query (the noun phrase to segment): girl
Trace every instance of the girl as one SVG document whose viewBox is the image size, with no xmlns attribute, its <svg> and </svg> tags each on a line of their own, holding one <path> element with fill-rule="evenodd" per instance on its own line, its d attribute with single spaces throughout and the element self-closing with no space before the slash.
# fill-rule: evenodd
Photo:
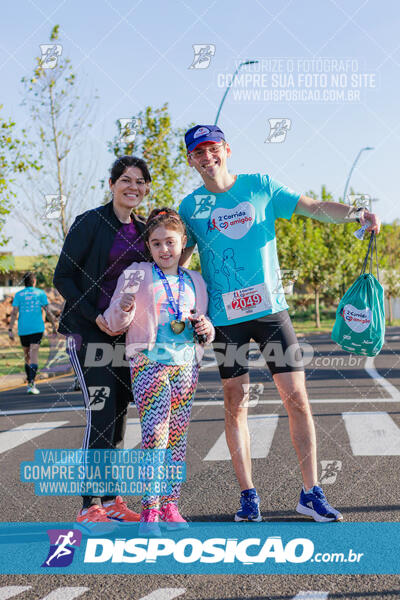
<svg viewBox="0 0 400 600">
<path fill-rule="evenodd" d="M 214 327 L 204 314 L 207 310 L 208 300 L 205 282 L 199 273 L 178 267 L 187 240 L 184 226 L 178 214 L 172 208 L 154 209 L 147 220 L 144 237 L 154 263 L 135 262 L 120 276 L 110 305 L 103 315 L 112 331 L 128 328 L 126 336 L 126 355 L 130 362 L 132 387 L 135 403 L 139 411 L 142 433 L 142 448 L 170 449 L 174 461 L 185 460 L 187 434 L 192 402 L 198 379 L 198 365 L 203 353 L 202 345 L 194 342 L 194 333 L 208 343 L 214 339 Z M 187 527 L 187 523 L 180 514 L 177 505 L 180 493 L 180 483 L 175 483 L 169 496 L 143 496 L 142 503 L 140 534 L 160 535 L 159 520 L 166 522 L 169 529 Z M 193 325 L 190 321 L 193 310 L 197 314 Z"/>
</svg>

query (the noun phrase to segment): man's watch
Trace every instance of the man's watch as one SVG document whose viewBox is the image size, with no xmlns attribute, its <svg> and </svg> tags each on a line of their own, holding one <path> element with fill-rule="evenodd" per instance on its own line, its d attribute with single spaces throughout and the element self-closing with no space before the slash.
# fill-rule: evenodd
<svg viewBox="0 0 400 600">
<path fill-rule="evenodd" d="M 353 213 L 357 222 L 359 223 L 361 222 L 359 217 L 360 213 L 361 213 L 366 210 L 365 208 L 361 207 L 360 207 Z"/>
</svg>

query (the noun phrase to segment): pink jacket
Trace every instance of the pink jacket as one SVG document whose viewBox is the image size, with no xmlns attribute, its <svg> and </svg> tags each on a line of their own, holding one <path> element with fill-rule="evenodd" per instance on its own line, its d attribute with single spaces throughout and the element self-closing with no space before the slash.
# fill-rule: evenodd
<svg viewBox="0 0 400 600">
<path fill-rule="evenodd" d="M 153 278 L 152 263 L 146 262 L 134 262 L 120 275 L 110 304 L 103 315 L 112 331 L 127 330 L 126 339 L 126 355 L 129 359 L 142 350 L 147 349 L 151 350 L 155 344 L 158 326 L 158 315 L 156 314 L 153 290 Z M 191 270 L 183 269 L 191 278 L 195 289 L 197 314 L 207 314 L 208 298 L 206 283 L 199 273 Z M 136 304 L 130 312 L 123 311 L 119 305 L 120 297 L 123 292 L 135 293 Z M 196 344 L 196 352 L 197 360 L 199 363 L 205 351 L 202 345 Z M 214 341 L 215 333 L 214 327 L 206 342 Z M 133 276 L 133 281 L 128 279 Z"/>
</svg>

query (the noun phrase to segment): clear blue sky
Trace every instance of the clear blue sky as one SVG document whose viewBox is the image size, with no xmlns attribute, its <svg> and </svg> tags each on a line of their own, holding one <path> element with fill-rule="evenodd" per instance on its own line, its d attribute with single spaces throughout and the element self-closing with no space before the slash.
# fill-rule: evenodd
<svg viewBox="0 0 400 600">
<path fill-rule="evenodd" d="M 26 114 L 21 106 L 21 77 L 31 72 L 40 44 L 47 42 L 52 25 L 59 24 L 65 55 L 70 56 L 77 72 L 100 96 L 93 134 L 95 145 L 92 158 L 98 169 L 98 179 L 105 177 L 112 159 L 105 144 L 115 133 L 115 120 L 135 114 L 147 105 L 159 106 L 168 101 L 175 125 L 184 126 L 191 122 L 213 123 L 224 89 L 224 74 L 232 73 L 240 60 L 257 59 L 261 61 L 264 87 L 251 74 L 247 89 L 250 96 L 260 90 L 263 99 L 243 97 L 244 88 L 234 87 L 227 96 L 219 123 L 232 147 L 231 172 L 266 172 L 300 192 L 319 191 L 323 183 L 337 197 L 342 195 L 345 181 L 352 163 L 360 148 L 373 145 L 374 150 L 363 154 L 353 174 L 351 185 L 356 191 L 380 199 L 373 207 L 386 223 L 400 217 L 397 184 L 400 121 L 398 117 L 400 50 L 398 35 L 399 5 L 397 0 L 287 0 L 208 1 L 176 0 L 168 2 L 157 0 L 100 0 L 89 2 L 74 0 L 20 0 L 2 4 L 0 59 L 2 113 L 27 126 Z M 323 72 L 330 84 L 334 61 L 347 60 L 346 81 L 343 90 L 347 98 L 350 90 L 360 92 L 360 101 L 315 101 L 316 89 L 324 82 L 318 74 L 308 88 L 304 70 L 312 68 L 311 60 L 326 58 Z M 267 96 L 272 85 L 272 67 L 276 80 L 278 63 L 281 69 L 281 90 L 292 93 L 289 82 L 283 80 L 291 68 L 296 88 L 313 93 L 313 100 L 295 102 L 286 97 L 274 102 Z M 284 143 L 266 143 L 269 118 L 291 118 L 291 127 Z M 188 69 L 194 57 L 192 44 L 215 44 L 215 53 L 207 69 Z M 22 241 L 29 236 L 11 219 L 5 231 L 15 238 L 8 248 L 16 253 L 31 253 L 35 246 L 23 250 Z M 368 74 L 366 88 L 350 87 L 353 76 Z"/>
</svg>

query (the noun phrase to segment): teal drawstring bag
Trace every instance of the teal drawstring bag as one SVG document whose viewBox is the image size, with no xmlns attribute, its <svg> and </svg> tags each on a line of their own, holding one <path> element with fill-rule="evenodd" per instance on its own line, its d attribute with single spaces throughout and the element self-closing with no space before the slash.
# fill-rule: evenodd
<svg viewBox="0 0 400 600">
<path fill-rule="evenodd" d="M 372 231 L 367 252 L 360 275 L 340 301 L 336 314 L 336 318 L 331 337 L 342 349 L 359 355 L 370 356 L 376 356 L 380 351 L 384 343 L 385 329 L 384 290 L 379 281 L 379 272 L 376 239 L 376 235 Z M 377 278 L 372 274 L 373 248 L 375 250 Z M 365 273 L 369 258 L 369 273 Z"/>
</svg>

